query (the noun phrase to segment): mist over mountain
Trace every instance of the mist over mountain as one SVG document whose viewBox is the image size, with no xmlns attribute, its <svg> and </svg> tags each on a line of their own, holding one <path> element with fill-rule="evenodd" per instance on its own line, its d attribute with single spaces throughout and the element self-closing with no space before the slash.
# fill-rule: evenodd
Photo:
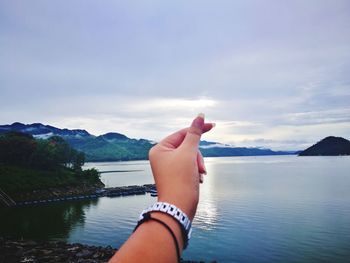
<svg viewBox="0 0 350 263">
<path fill-rule="evenodd" d="M 87 161 L 103 161 L 126 160 L 139 160 L 148 158 L 148 151 L 153 145 L 150 141 L 142 139 L 132 139 L 122 134 L 113 132 L 97 136 L 91 134 L 85 130 L 77 129 L 70 130 L 68 129 L 62 129 L 48 125 L 40 124 L 42 123 L 24 124 L 16 122 L 11 125 L 0 125 L 0 133 L 11 131 L 14 131 L 31 134 L 38 139 L 46 139 L 52 136 L 59 136 L 64 139 L 74 148 L 85 153 Z"/>
<path fill-rule="evenodd" d="M 204 156 L 208 157 L 243 156 L 247 156 L 270 155 L 288 155 L 295 154 L 295 151 L 274 151 L 270 149 L 260 148 L 252 147 L 254 148 L 242 147 L 235 147 L 227 144 L 223 144 L 216 142 L 201 141 L 199 148 L 203 155 Z"/>
<path fill-rule="evenodd" d="M 0 125 L 0 134 L 13 131 L 31 134 L 38 139 L 46 139 L 52 136 L 60 136 L 64 139 L 74 148 L 85 153 L 87 161 L 114 161 L 137 160 L 143 160 L 148 159 L 148 151 L 155 144 L 151 140 L 143 139 L 132 139 L 123 134 L 111 132 L 99 136 L 91 135 L 88 131 L 79 129 L 62 129 L 52 126 L 39 123 L 27 124 L 16 122 L 10 125 Z M 277 155 L 295 154 L 295 151 L 273 151 L 269 149 L 257 148 L 235 147 L 231 145 L 215 142 L 201 141 L 199 147 L 204 157 L 235 156 Z"/>
</svg>

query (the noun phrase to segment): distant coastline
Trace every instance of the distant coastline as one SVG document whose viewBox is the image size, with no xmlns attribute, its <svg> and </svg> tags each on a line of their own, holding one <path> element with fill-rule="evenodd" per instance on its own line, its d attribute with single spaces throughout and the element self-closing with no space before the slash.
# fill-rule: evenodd
<svg viewBox="0 0 350 263">
<path fill-rule="evenodd" d="M 148 160 L 148 153 L 150 148 L 154 146 L 155 142 L 147 139 L 132 139 L 123 134 L 111 132 L 98 136 L 94 136 L 85 130 L 77 129 L 70 130 L 68 129 L 62 129 L 48 125 L 45 125 L 40 123 L 26 124 L 16 122 L 10 125 L 0 125 L 0 135 L 12 131 L 20 132 L 29 134 L 38 139 L 47 139 L 53 136 L 59 136 L 69 143 L 71 147 L 79 151 L 84 152 L 86 161 L 91 162 L 129 161 L 134 160 Z M 297 151 L 272 151 L 274 150 L 255 147 L 237 147 L 217 142 L 201 141 L 199 148 L 204 157 L 246 156 L 277 155 L 286 155 L 297 154 Z"/>
</svg>

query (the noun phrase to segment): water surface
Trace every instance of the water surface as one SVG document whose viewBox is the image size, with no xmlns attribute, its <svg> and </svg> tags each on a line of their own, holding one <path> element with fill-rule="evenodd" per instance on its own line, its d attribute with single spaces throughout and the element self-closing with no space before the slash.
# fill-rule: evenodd
<svg viewBox="0 0 350 263">
<path fill-rule="evenodd" d="M 189 247 L 184 253 L 183 258 L 198 260 L 217 260 L 221 262 L 350 262 L 350 157 L 307 157 L 285 156 L 266 156 L 264 157 L 241 157 L 205 158 L 208 174 L 205 178 L 205 182 L 201 187 L 201 196 L 196 218 L 193 223 L 194 228 Z M 1 209 L 0 234 L 41 239 L 62 239 L 71 242 L 79 242 L 96 245 L 111 245 L 117 248 L 127 239 L 135 225 L 140 211 L 157 200 L 148 195 L 140 196 L 109 198 L 103 198 L 93 201 L 79 201 L 12 209 Z M 120 171 L 102 174 L 102 179 L 107 186 L 114 186 L 153 183 L 152 175 L 147 161 L 130 162 L 90 163 L 86 167 L 95 167 L 102 171 Z"/>
</svg>

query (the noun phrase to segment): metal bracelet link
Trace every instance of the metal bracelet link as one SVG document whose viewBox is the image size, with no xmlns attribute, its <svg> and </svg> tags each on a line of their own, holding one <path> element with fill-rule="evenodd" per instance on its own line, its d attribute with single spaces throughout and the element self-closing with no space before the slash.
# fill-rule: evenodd
<svg viewBox="0 0 350 263">
<path fill-rule="evenodd" d="M 180 209 L 173 205 L 166 202 L 156 202 L 156 203 L 147 208 L 147 209 L 143 210 L 140 216 L 139 220 L 143 220 L 145 214 L 149 212 L 160 212 L 165 213 L 169 215 L 175 219 L 179 224 L 181 226 L 182 230 L 186 236 L 184 238 L 184 248 L 188 247 L 187 246 L 188 240 L 190 239 L 192 230 L 191 223 L 191 222 L 187 215 Z"/>
</svg>

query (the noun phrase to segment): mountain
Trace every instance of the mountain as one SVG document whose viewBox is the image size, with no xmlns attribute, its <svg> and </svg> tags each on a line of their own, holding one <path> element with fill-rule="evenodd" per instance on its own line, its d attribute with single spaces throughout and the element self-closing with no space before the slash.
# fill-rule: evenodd
<svg viewBox="0 0 350 263">
<path fill-rule="evenodd" d="M 149 140 L 143 139 L 133 139 L 129 138 L 125 135 L 115 132 L 111 132 L 98 136 L 93 135 L 85 130 L 75 129 L 71 130 L 67 129 L 62 129 L 40 123 L 26 124 L 16 122 L 10 125 L 0 125 L 0 134 L 5 132 L 14 131 L 28 133 L 39 139 L 46 139 L 52 136 L 60 136 L 64 139 L 74 148 L 85 153 L 86 161 L 109 161 L 132 160 L 141 160 L 148 159 L 148 151 L 155 144 Z M 273 151 L 269 149 L 256 148 L 234 147 L 230 145 L 216 142 L 200 141 L 200 150 L 205 157 L 234 156 L 278 155 L 295 154 L 295 152 L 291 152 Z"/>
<path fill-rule="evenodd" d="M 269 149 L 258 148 L 236 147 L 227 144 L 223 144 L 215 142 L 201 141 L 199 148 L 203 155 L 203 156 L 207 157 L 240 156 L 250 156 L 273 155 L 291 155 L 296 153 L 293 151 L 273 151 Z"/>
<path fill-rule="evenodd" d="M 44 125 L 40 123 L 26 124 L 28 125 L 17 122 L 16 122 L 10 125 L 0 125 L 0 133 L 2 133 L 10 131 L 15 131 L 32 134 L 34 136 L 38 138 L 47 138 L 56 135 L 63 137 L 67 136 L 68 137 L 76 137 L 78 138 L 88 136 L 93 136 L 90 134 L 85 130 L 75 129 L 71 130 L 67 129 L 61 129 L 48 125 Z"/>
<path fill-rule="evenodd" d="M 346 155 L 350 155 L 350 141 L 340 137 L 339 137 L 330 136 L 323 139 L 314 145 L 299 153 L 299 156 L 329 156 Z"/>
<path fill-rule="evenodd" d="M 127 137 L 121 139 L 113 138 L 115 139 L 106 138 L 102 135 L 74 145 L 76 149 L 84 152 L 86 156 L 87 160 L 94 161 L 108 161 L 143 160 L 148 159 L 148 153 L 150 149 L 153 145 L 150 141 L 143 139 L 131 139 Z"/>
<path fill-rule="evenodd" d="M 86 159 L 88 161 L 102 161 L 139 160 L 148 158 L 148 151 L 153 145 L 150 141 L 143 139 L 138 140 L 129 138 L 123 134 L 117 133 L 107 133 L 99 136 L 95 136 L 89 133 L 85 130 L 75 129 L 71 130 L 67 129 L 60 129 L 52 126 L 39 123 L 29 124 L 24 124 L 16 122 L 10 125 L 0 125 L 0 134 L 5 132 L 14 131 L 28 133 L 39 139 L 46 139 L 52 136 L 59 136 L 64 139 L 74 148 L 85 153 Z"/>
<path fill-rule="evenodd" d="M 107 133 L 101 136 L 102 137 L 106 140 L 110 141 L 123 140 L 127 140 L 128 138 L 128 137 L 122 134 L 118 133 L 110 132 L 111 133 Z"/>
</svg>

